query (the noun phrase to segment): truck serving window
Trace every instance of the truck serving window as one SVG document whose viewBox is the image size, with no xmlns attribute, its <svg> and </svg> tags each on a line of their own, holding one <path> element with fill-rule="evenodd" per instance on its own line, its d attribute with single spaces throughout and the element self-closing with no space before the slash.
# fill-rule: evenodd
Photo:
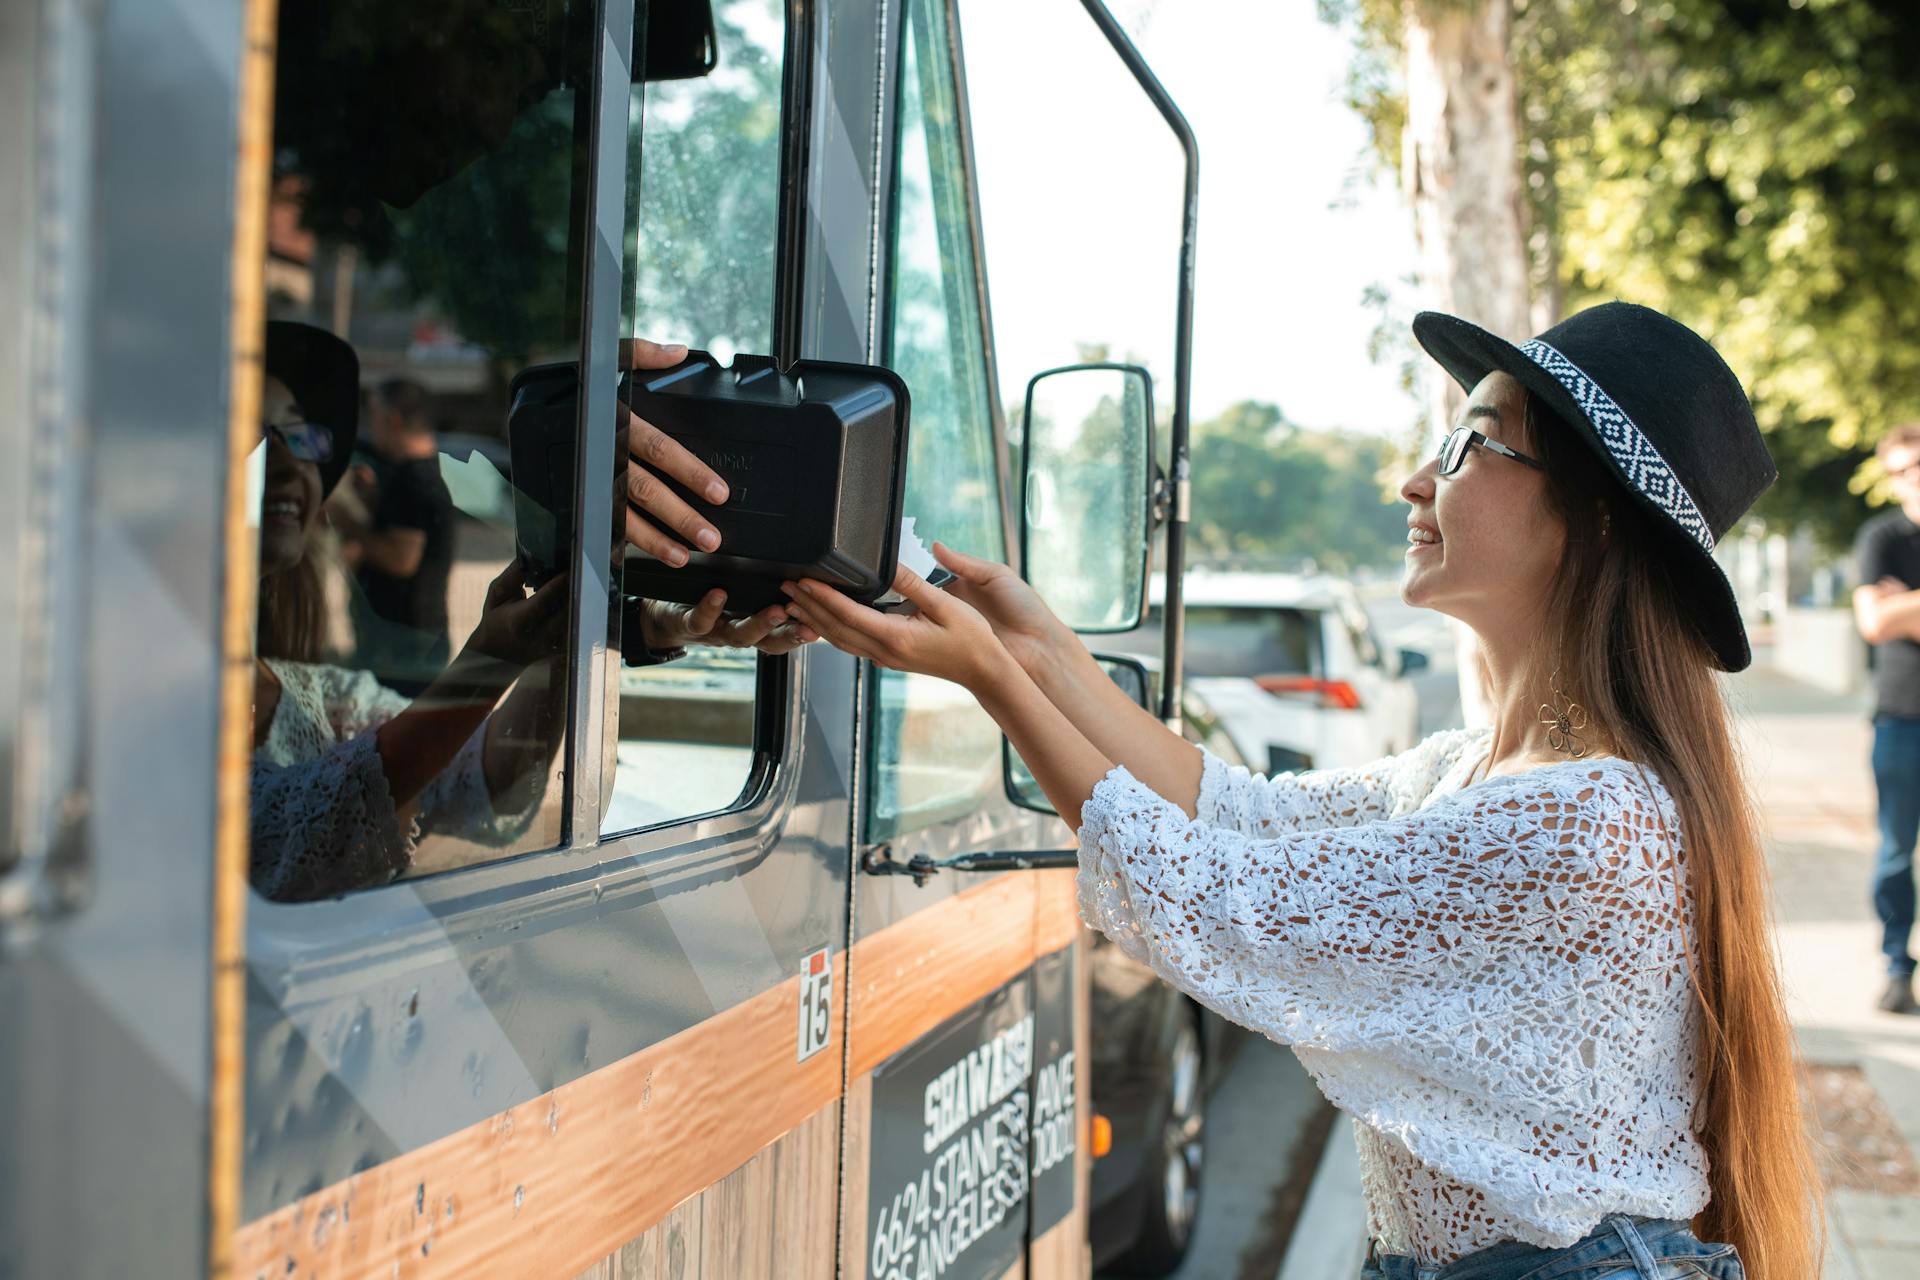
<svg viewBox="0 0 1920 1280">
<path fill-rule="evenodd" d="M 904 509 L 923 536 L 990 559 L 1005 559 L 1006 547 L 994 443 L 973 228 L 946 7 L 928 0 L 911 0 L 902 56 L 898 121 L 900 142 L 892 249 L 887 361 L 913 388 L 913 418 Z M 963 690 L 944 681 L 880 670 L 874 707 L 870 838 L 878 840 L 952 818 L 1001 788 L 998 729 Z"/>
<path fill-rule="evenodd" d="M 567 742 L 576 621 L 567 572 L 528 581 L 522 555 L 530 529 L 572 547 L 572 516 L 515 490 L 507 421 L 517 378 L 532 368 L 581 360 L 584 283 L 593 265 L 590 178 L 596 7 L 584 0 L 421 8 L 369 0 L 283 0 L 279 21 L 263 444 L 253 460 L 261 564 L 252 816 L 252 880 L 259 893 L 284 902 L 316 899 L 586 838 L 563 830 L 567 762 L 588 748 Z M 778 0 L 738 0 L 716 6 L 721 70 L 705 79 L 609 89 L 631 97 L 620 335 L 765 351 L 772 317 L 783 16 Z M 608 722 L 619 727 L 601 827 L 614 832 L 725 809 L 741 792 L 751 759 L 755 688 L 753 653 L 691 646 L 677 661 L 607 672 Z M 554 444 L 554 492 L 574 490 L 565 424 Z M 587 459 L 587 484 L 612 482 L 612 456 Z"/>
</svg>

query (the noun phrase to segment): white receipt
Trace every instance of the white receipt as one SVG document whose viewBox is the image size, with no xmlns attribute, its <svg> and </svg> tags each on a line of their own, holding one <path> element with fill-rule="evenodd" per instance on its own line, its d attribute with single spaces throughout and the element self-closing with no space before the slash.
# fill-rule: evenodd
<svg viewBox="0 0 1920 1280">
<path fill-rule="evenodd" d="M 930 578 L 940 567 L 929 549 L 915 530 L 915 517 L 908 516 L 903 519 L 900 531 L 897 559 L 899 565 L 910 569 L 923 578 Z"/>
</svg>

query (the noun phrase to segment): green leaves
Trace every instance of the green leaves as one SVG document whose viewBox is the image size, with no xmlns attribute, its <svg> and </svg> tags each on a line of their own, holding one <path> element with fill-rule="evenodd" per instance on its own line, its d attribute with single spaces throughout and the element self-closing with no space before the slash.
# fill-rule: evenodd
<svg viewBox="0 0 1920 1280">
<path fill-rule="evenodd" d="M 1332 571 L 1389 566 L 1402 554 L 1406 535 L 1404 508 L 1386 501 L 1380 476 L 1398 459 L 1393 442 L 1375 437 L 1306 430 L 1287 423 L 1276 406 L 1250 401 L 1232 405 L 1215 419 L 1194 424 L 1191 452 L 1194 520 L 1190 532 L 1196 558 L 1229 556 L 1291 564 L 1311 560 Z"/>
<path fill-rule="evenodd" d="M 1535 293 L 1563 290 L 1565 311 L 1619 297 L 1661 308 L 1708 336 L 1745 384 L 1782 470 L 1782 481 L 1757 510 L 1769 521 L 1810 525 L 1839 543 L 1862 517 L 1860 459 L 1888 427 L 1920 417 L 1920 93 L 1920 7 L 1903 0 L 1516 0 L 1512 56 L 1521 90 Z M 1393 65 L 1400 43 L 1398 7 L 1379 0 L 1323 0 L 1323 12 L 1359 21 L 1361 34 L 1351 84 L 1384 162 L 1398 164 Z"/>
</svg>

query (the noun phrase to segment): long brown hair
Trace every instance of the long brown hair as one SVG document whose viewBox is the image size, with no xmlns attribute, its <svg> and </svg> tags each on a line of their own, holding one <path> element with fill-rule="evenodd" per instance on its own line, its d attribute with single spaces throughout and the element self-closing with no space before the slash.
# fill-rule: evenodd
<svg viewBox="0 0 1920 1280">
<path fill-rule="evenodd" d="M 310 531 L 301 559 L 288 569 L 263 575 L 259 583 L 256 640 L 256 656 L 308 663 L 319 662 L 324 652 L 328 621 L 323 565 L 325 561 L 324 539 Z"/>
<path fill-rule="evenodd" d="M 1700 1086 L 1694 1129 L 1708 1156 L 1711 1201 L 1693 1224 L 1701 1239 L 1735 1244 L 1750 1280 L 1807 1280 L 1817 1274 L 1823 1223 L 1820 1185 L 1803 1116 L 1794 1041 L 1775 958 L 1770 887 L 1758 823 L 1737 751 L 1711 648 L 1692 622 L 1686 585 L 1671 570 L 1679 555 L 1655 516 L 1626 490 L 1572 428 L 1529 394 L 1526 423 L 1529 445 L 1546 465 L 1548 503 L 1566 523 L 1568 545 L 1550 595 L 1537 665 L 1559 667 L 1564 689 L 1584 704 L 1615 755 L 1655 771 L 1676 805 L 1695 934 L 1691 978 L 1701 1007 Z"/>
</svg>

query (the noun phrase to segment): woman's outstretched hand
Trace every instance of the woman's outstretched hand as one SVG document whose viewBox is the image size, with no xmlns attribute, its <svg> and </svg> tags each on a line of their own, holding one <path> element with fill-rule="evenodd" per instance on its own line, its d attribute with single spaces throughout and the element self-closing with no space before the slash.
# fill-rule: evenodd
<svg viewBox="0 0 1920 1280">
<path fill-rule="evenodd" d="M 1013 661 L 984 617 L 967 602 L 931 586 L 911 569 L 899 568 L 892 588 L 918 608 L 912 615 L 885 614 L 852 601 L 828 585 L 811 580 L 783 582 L 782 589 L 792 601 L 791 612 L 804 629 L 801 636 L 815 635 L 844 651 L 886 668 L 927 674 L 953 681 L 977 693 L 1005 676 Z"/>
<path fill-rule="evenodd" d="M 1029 674 L 1034 674 L 1049 660 L 1069 652 L 1080 643 L 1074 633 L 1061 622 L 1035 590 L 1006 565 L 959 552 L 936 541 L 932 549 L 937 561 L 957 577 L 942 588 L 951 596 L 966 602 L 984 617 L 1001 643 Z"/>
</svg>

